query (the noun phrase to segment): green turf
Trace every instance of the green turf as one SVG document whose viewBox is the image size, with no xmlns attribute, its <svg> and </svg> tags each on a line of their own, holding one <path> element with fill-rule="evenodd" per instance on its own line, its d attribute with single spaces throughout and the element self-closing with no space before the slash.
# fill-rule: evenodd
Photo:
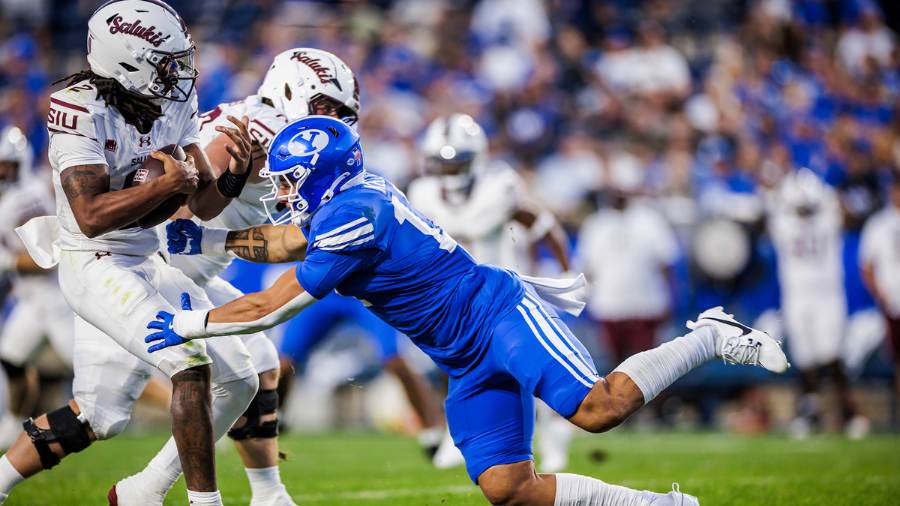
<svg viewBox="0 0 900 506">
<path fill-rule="evenodd" d="M 615 432 L 607 435 L 578 437 L 570 471 L 598 477 L 609 482 L 662 491 L 668 489 L 672 481 L 679 481 L 683 490 L 698 495 L 704 505 L 830 505 L 896 505 L 900 496 L 900 436 L 877 436 L 861 442 L 851 442 L 835 437 L 821 437 L 798 443 L 779 436 L 748 438 L 722 434 L 644 433 Z M 283 439 L 282 447 L 291 455 L 282 466 L 282 477 L 299 503 L 313 505 L 464 505 L 485 503 L 461 469 L 440 472 L 426 465 L 414 440 L 395 436 L 367 434 L 330 434 L 326 435 L 291 435 Z M 118 478 L 138 470 L 163 442 L 163 436 L 125 436 L 100 444 L 66 460 L 63 464 L 18 486 L 6 506 L 69 505 L 104 505 L 107 487 Z M 249 501 L 249 488 L 234 450 L 221 452 L 218 464 L 219 482 L 227 505 L 246 505 Z M 179 482 L 166 505 L 186 504 L 183 482 Z M 598 463 L 591 458 L 601 448 L 608 458 Z"/>
</svg>

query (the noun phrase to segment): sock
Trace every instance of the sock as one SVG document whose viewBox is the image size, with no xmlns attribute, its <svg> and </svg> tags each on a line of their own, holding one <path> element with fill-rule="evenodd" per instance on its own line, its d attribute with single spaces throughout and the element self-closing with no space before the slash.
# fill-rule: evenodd
<svg viewBox="0 0 900 506">
<path fill-rule="evenodd" d="M 649 504 L 645 492 L 609 484 L 596 479 L 580 475 L 565 473 L 555 473 L 556 483 L 556 493 L 554 506 L 644 506 Z"/>
<path fill-rule="evenodd" d="M 702 327 L 650 350 L 639 353 L 628 358 L 613 371 L 624 373 L 636 384 L 643 394 L 644 402 L 648 403 L 662 391 L 690 370 L 715 357 L 715 330 L 709 327 Z"/>
<path fill-rule="evenodd" d="M 14 486 L 24 480 L 24 477 L 14 468 L 5 455 L 0 458 L 0 493 L 4 494 L 8 494 Z"/>
<path fill-rule="evenodd" d="M 187 492 L 190 506 L 223 506 L 221 495 L 218 490 L 211 492 L 197 492 L 189 490 Z"/>
<path fill-rule="evenodd" d="M 264 468 L 245 468 L 251 488 L 252 497 L 266 497 L 280 492 L 283 488 L 280 478 L 279 466 Z"/>
</svg>

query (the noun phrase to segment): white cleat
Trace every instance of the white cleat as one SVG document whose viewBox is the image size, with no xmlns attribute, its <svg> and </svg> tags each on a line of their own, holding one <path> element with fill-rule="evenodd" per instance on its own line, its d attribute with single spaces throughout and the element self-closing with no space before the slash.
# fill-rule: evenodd
<svg viewBox="0 0 900 506">
<path fill-rule="evenodd" d="M 144 489 L 140 484 L 136 476 L 131 476 L 117 482 L 109 491 L 107 497 L 109 506 L 163 506 L 164 496 L 156 492 L 152 492 Z"/>
<path fill-rule="evenodd" d="M 725 313 L 722 307 L 715 307 L 702 312 L 696 321 L 687 321 L 686 326 L 693 330 L 703 327 L 713 327 L 716 331 L 716 354 L 728 363 L 760 366 L 775 373 L 784 373 L 790 365 L 781 347 L 780 342 L 763 332 L 749 327 L 736 321 L 731 314 Z"/>
<path fill-rule="evenodd" d="M 432 462 L 435 467 L 439 469 L 448 469 L 466 464 L 464 458 L 460 451 L 455 445 L 448 431 L 445 435 L 433 457 Z"/>
<path fill-rule="evenodd" d="M 251 499 L 250 506 L 297 506 L 288 493 L 284 485 L 281 485 L 280 490 L 277 492 L 261 498 L 254 497 Z"/>
<path fill-rule="evenodd" d="M 673 483 L 671 492 L 664 494 L 649 492 L 645 492 L 643 499 L 646 499 L 649 506 L 699 506 L 699 501 L 696 497 L 681 492 L 678 483 Z"/>
</svg>

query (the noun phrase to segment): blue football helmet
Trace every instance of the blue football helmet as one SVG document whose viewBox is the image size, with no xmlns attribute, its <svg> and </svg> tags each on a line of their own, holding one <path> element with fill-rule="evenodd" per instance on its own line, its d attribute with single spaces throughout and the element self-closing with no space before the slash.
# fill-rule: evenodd
<svg viewBox="0 0 900 506">
<path fill-rule="evenodd" d="M 288 124 L 279 131 L 269 145 L 267 165 L 259 174 L 269 178 L 273 187 L 272 192 L 260 198 L 273 225 L 292 223 L 298 226 L 306 226 L 313 213 L 322 205 L 330 200 L 343 189 L 353 185 L 364 177 L 363 157 L 358 133 L 345 123 L 332 117 L 312 115 L 297 120 Z"/>
</svg>

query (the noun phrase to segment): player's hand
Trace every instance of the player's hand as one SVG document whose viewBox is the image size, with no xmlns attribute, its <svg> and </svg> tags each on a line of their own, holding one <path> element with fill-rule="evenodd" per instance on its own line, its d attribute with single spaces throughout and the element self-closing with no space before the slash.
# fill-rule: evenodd
<svg viewBox="0 0 900 506">
<path fill-rule="evenodd" d="M 185 219 L 177 219 L 167 224 L 166 228 L 167 242 L 167 249 L 170 254 L 194 255 L 202 253 L 201 248 L 201 243 L 203 235 L 203 228 L 193 221 Z"/>
<path fill-rule="evenodd" d="M 152 333 L 145 338 L 145 343 L 155 343 L 147 349 L 151 353 L 165 348 L 182 344 L 188 341 L 174 331 L 173 326 L 174 314 L 163 311 L 159 311 L 155 320 L 148 323 L 147 328 L 153 330 L 158 330 L 159 332 Z M 188 293 L 181 293 L 182 310 L 192 310 L 190 297 Z"/>
<path fill-rule="evenodd" d="M 193 157 L 189 153 L 184 161 L 177 160 L 170 155 L 161 151 L 154 151 L 149 156 L 162 162 L 165 173 L 164 177 L 169 178 L 175 185 L 178 193 L 191 194 L 197 190 L 199 183 L 199 172 L 195 166 Z"/>
<path fill-rule="evenodd" d="M 231 128 L 223 126 L 216 126 L 216 131 L 223 133 L 229 137 L 233 144 L 226 145 L 225 149 L 231 156 L 229 163 L 228 170 L 237 175 L 245 174 L 250 170 L 254 140 L 248 130 L 249 119 L 246 115 L 240 120 L 230 115 L 226 118 L 237 127 Z"/>
</svg>

